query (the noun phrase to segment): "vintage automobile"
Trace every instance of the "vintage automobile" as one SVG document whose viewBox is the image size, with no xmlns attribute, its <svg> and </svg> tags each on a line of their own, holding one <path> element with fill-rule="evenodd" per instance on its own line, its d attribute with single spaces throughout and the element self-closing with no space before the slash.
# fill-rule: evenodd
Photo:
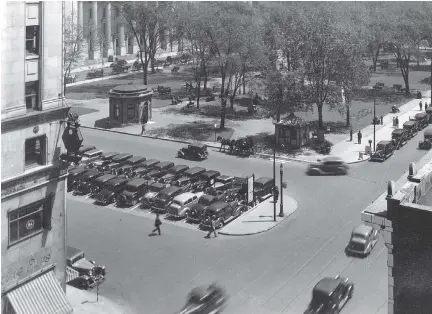
<svg viewBox="0 0 432 314">
<path fill-rule="evenodd" d="M 429 117 L 427 113 L 426 112 L 422 112 L 420 113 L 416 113 L 414 117 L 415 121 L 417 121 L 418 125 L 418 130 L 421 130 L 427 127 L 429 123 Z"/>
<path fill-rule="evenodd" d="M 155 196 L 153 200 L 153 204 L 151 206 L 152 211 L 158 212 L 162 212 L 166 211 L 166 207 L 168 206 L 170 202 L 172 202 L 175 197 L 183 193 L 184 191 L 180 187 L 172 186 L 171 186 L 166 188 L 161 191 Z"/>
<path fill-rule="evenodd" d="M 142 163 L 146 161 L 146 158 L 142 156 L 134 156 L 130 158 L 126 161 L 126 164 L 131 165 L 133 170 L 134 169 L 140 167 Z"/>
<path fill-rule="evenodd" d="M 120 178 L 116 177 L 106 182 L 103 187 L 97 194 L 95 198 L 96 199 L 96 203 L 101 203 L 99 204 L 107 205 L 115 202 L 117 199 L 119 195 L 124 189 L 129 180 L 125 178 Z"/>
<path fill-rule="evenodd" d="M 216 284 L 212 284 L 208 287 L 199 287 L 195 288 L 189 293 L 186 304 L 177 314 L 197 314 L 218 313 L 222 313 L 226 306 L 228 300 L 228 296 L 223 288 Z"/>
<path fill-rule="evenodd" d="M 370 161 L 378 161 L 382 162 L 386 160 L 393 155 L 395 148 L 393 141 L 381 141 L 376 145 L 376 149 L 375 151 L 371 156 Z"/>
<path fill-rule="evenodd" d="M 149 179 L 154 178 L 159 178 L 165 175 L 168 171 L 168 170 L 174 166 L 174 164 L 173 162 L 165 161 L 166 162 L 161 162 L 157 164 L 155 164 L 151 170 L 145 175 L 145 178 Z"/>
<path fill-rule="evenodd" d="M 130 177 L 133 178 L 142 178 L 144 177 L 146 173 L 148 173 L 151 169 L 140 166 L 140 167 L 133 169 L 129 174 Z"/>
<path fill-rule="evenodd" d="M 184 172 L 184 176 L 190 178 L 191 182 L 194 183 L 199 180 L 201 174 L 205 172 L 206 170 L 205 168 L 199 167 L 192 167 Z"/>
<path fill-rule="evenodd" d="M 88 163 L 87 166 L 90 168 L 95 168 L 101 171 L 103 170 L 103 166 L 104 166 L 110 163 L 112 158 L 119 154 L 120 153 L 114 152 L 106 152 L 108 153 L 103 153 L 103 154 L 99 156 L 99 158 L 93 161 Z"/>
<path fill-rule="evenodd" d="M 103 153 L 103 151 L 99 149 L 93 149 L 83 153 L 81 156 L 82 156 L 81 163 L 84 164 L 88 164 L 94 161 L 98 160 Z"/>
<path fill-rule="evenodd" d="M 74 168 L 70 170 L 69 169 L 69 174 L 67 178 L 67 190 L 68 192 L 73 190 L 75 185 L 77 181 L 76 181 L 81 175 L 85 174 L 88 170 L 81 166 L 79 167 Z"/>
<path fill-rule="evenodd" d="M 141 201 L 141 208 L 151 208 L 152 205 L 155 197 L 156 197 L 156 195 L 167 187 L 167 185 L 158 182 L 154 182 L 149 186 L 147 191 L 140 201 Z"/>
<path fill-rule="evenodd" d="M 190 178 L 184 176 L 180 178 L 171 182 L 171 184 L 168 184 L 168 185 L 180 187 L 184 192 L 191 190 L 192 190 L 192 183 Z"/>
<path fill-rule="evenodd" d="M 406 121 L 403 125 L 403 129 L 407 130 L 408 138 L 410 139 L 414 137 L 417 134 L 418 130 L 418 125 L 417 121 L 413 120 L 408 120 L 410 121 Z"/>
<path fill-rule="evenodd" d="M 177 154 L 177 157 L 192 160 L 198 161 L 205 160 L 208 156 L 207 145 L 199 143 L 194 143 L 190 144 L 186 147 L 180 149 Z"/>
<path fill-rule="evenodd" d="M 339 313 L 350 298 L 351 300 L 354 290 L 354 285 L 348 279 L 343 277 L 338 276 L 334 278 L 328 277 L 324 278 L 317 283 L 313 289 L 312 294 L 312 299 L 310 303 L 306 312 L 304 312 L 308 314 L 319 313 L 327 314 L 328 313 Z"/>
<path fill-rule="evenodd" d="M 178 179 L 182 176 L 185 171 L 189 169 L 189 166 L 183 165 L 177 165 L 168 169 L 167 173 L 160 178 L 159 181 L 159 182 L 164 183 L 169 183 Z"/>
<path fill-rule="evenodd" d="M 147 168 L 147 169 L 151 169 L 156 165 L 160 163 L 160 161 L 156 159 L 149 159 L 145 161 L 140 164 L 140 167 Z"/>
<path fill-rule="evenodd" d="M 233 176 L 221 175 L 216 178 L 215 177 L 214 189 L 219 190 L 225 190 L 232 187 L 234 178 Z"/>
<path fill-rule="evenodd" d="M 205 212 L 205 211 L 208 207 L 214 203 L 221 201 L 218 197 L 212 195 L 208 195 L 204 194 L 199 198 L 198 202 L 191 206 L 188 215 L 187 220 L 191 222 L 198 223 L 201 219 Z"/>
<path fill-rule="evenodd" d="M 321 160 L 317 160 L 317 163 L 312 164 L 308 166 L 307 171 L 307 175 L 344 175 L 348 174 L 348 166 L 341 158 L 337 157 L 326 157 Z"/>
<path fill-rule="evenodd" d="M 104 175 L 104 173 L 93 169 L 86 172 L 80 176 L 76 183 L 74 187 L 74 194 L 83 195 L 90 193 L 90 185 L 92 181 Z"/>
<path fill-rule="evenodd" d="M 420 141 L 419 144 L 419 149 L 423 149 L 427 150 L 431 149 L 432 143 L 432 128 L 428 128 L 424 130 L 424 141 Z"/>
<path fill-rule="evenodd" d="M 378 230 L 375 229 L 369 226 L 363 225 L 359 225 L 353 229 L 349 243 L 346 250 L 347 254 L 356 256 L 354 255 L 366 256 L 370 254 L 372 250 L 375 246 L 379 239 Z"/>
<path fill-rule="evenodd" d="M 197 192 L 199 191 L 203 191 L 207 188 L 213 186 L 215 182 L 215 179 L 220 176 L 220 172 L 213 170 L 208 170 L 200 174 L 198 181 L 193 183 L 193 190 Z"/>
<path fill-rule="evenodd" d="M 406 144 L 408 140 L 408 135 L 406 130 L 402 129 L 395 129 L 392 133 L 392 140 L 394 141 L 395 149 L 398 149 Z"/>
<path fill-rule="evenodd" d="M 115 178 L 116 178 L 116 176 L 111 174 L 106 174 L 104 175 L 99 177 L 91 181 L 89 185 L 90 194 L 92 197 L 96 196 L 96 195 L 104 186 L 107 182 Z"/>
<path fill-rule="evenodd" d="M 274 179 L 269 177 L 262 177 L 254 181 L 254 195 L 257 201 L 260 202 L 272 196 L 274 185 Z"/>
<path fill-rule="evenodd" d="M 83 156 L 84 153 L 92 150 L 96 149 L 96 147 L 92 145 L 81 145 L 78 151 L 77 155 Z"/>
<path fill-rule="evenodd" d="M 188 217 L 190 210 L 191 206 L 197 203 L 199 198 L 203 194 L 202 192 L 198 193 L 185 192 L 175 197 L 172 202 L 168 204 L 167 209 L 167 216 L 179 219 L 180 218 L 184 218 Z"/>
<path fill-rule="evenodd" d="M 105 165 L 100 169 L 103 171 L 112 172 L 114 168 L 115 169 L 116 169 L 124 165 L 129 158 L 133 157 L 133 155 L 132 154 L 124 153 L 123 154 L 119 154 L 115 156 L 112 158 L 110 163 Z"/>
<path fill-rule="evenodd" d="M 216 228 L 219 229 L 223 227 L 231 218 L 240 216 L 242 214 L 241 209 L 236 201 L 228 203 L 226 202 L 217 202 L 211 205 L 206 209 L 201 221 L 200 222 L 200 228 L 204 229 L 208 229 L 211 225 L 211 219 L 216 219 Z"/>
<path fill-rule="evenodd" d="M 90 261 L 86 259 L 83 251 L 69 246 L 67 246 L 67 251 L 66 262 L 67 266 L 78 272 L 79 277 L 75 279 L 71 282 L 75 284 L 79 287 L 85 289 L 89 289 L 101 283 L 105 280 L 107 272 L 106 271 L 105 266 L 100 265 L 96 265 L 95 261 Z"/>
<path fill-rule="evenodd" d="M 133 206 L 137 204 L 142 196 L 147 192 L 148 188 L 153 182 L 153 181 L 146 180 L 141 178 L 136 178 L 138 179 L 134 179 L 127 183 L 125 188 L 118 197 L 117 202 L 120 205 Z"/>
</svg>

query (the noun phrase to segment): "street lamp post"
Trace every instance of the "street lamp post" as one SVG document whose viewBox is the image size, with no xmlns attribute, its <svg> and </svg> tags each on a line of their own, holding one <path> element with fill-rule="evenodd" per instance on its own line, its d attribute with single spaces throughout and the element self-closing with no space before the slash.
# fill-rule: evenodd
<svg viewBox="0 0 432 314">
<path fill-rule="evenodd" d="M 274 137 L 273 156 L 273 176 L 274 188 L 276 188 L 276 139 L 277 141 L 276 132 L 276 121 L 275 123 Z M 273 193 L 274 205 L 274 221 L 276 221 L 276 201 Z M 274 191 L 273 192 L 274 194 Z"/>
<path fill-rule="evenodd" d="M 279 217 L 284 217 L 283 202 L 283 164 L 280 164 L 280 208 Z"/>
<path fill-rule="evenodd" d="M 217 124 L 214 124 L 215 139 L 215 142 L 217 142 L 217 132 L 216 134 L 217 128 Z"/>
<path fill-rule="evenodd" d="M 374 86 L 372 89 L 374 98 L 374 102 L 373 119 L 373 150 L 375 153 L 376 141 L 376 89 Z"/>
</svg>

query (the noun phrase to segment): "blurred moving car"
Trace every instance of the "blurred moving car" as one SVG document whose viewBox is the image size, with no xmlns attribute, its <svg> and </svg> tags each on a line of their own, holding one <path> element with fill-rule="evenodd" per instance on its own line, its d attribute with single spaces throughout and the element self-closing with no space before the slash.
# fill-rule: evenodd
<svg viewBox="0 0 432 314">
<path fill-rule="evenodd" d="M 223 288 L 216 284 L 212 284 L 206 288 L 201 286 L 193 289 L 189 294 L 187 300 L 186 305 L 176 314 L 200 314 L 221 313 L 225 308 L 228 300 L 228 296 L 226 292 Z"/>
<path fill-rule="evenodd" d="M 321 160 L 317 160 L 317 163 L 309 165 L 307 171 L 307 175 L 344 175 L 348 174 L 348 166 L 341 158 L 337 157 L 326 157 Z"/>
<path fill-rule="evenodd" d="M 352 296 L 354 291 L 354 285 L 346 278 L 337 276 L 333 278 L 327 277 L 318 282 L 313 289 L 312 295 L 312 299 L 307 310 L 306 310 L 305 314 L 315 314 L 313 313 L 332 314 L 339 313 Z"/>
<path fill-rule="evenodd" d="M 375 246 L 379 238 L 378 234 L 378 230 L 375 229 L 369 226 L 363 225 L 359 225 L 353 229 L 349 243 L 347 247 L 347 253 L 350 255 L 357 255 L 366 256 L 370 254 L 372 250 Z"/>
</svg>

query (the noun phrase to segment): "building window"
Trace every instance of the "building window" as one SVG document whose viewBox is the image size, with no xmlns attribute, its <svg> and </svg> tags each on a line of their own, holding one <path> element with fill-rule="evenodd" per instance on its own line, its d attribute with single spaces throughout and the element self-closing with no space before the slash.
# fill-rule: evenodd
<svg viewBox="0 0 432 314">
<path fill-rule="evenodd" d="M 134 119 L 135 117 L 135 105 L 133 104 L 128 104 L 127 113 L 127 118 L 130 119 Z"/>
<path fill-rule="evenodd" d="M 25 143 L 25 168 L 41 165 L 45 165 L 46 161 L 46 135 L 34 138 L 27 139 Z"/>
<path fill-rule="evenodd" d="M 26 109 L 31 111 L 32 110 L 37 110 L 38 108 L 38 103 L 39 87 L 39 83 L 40 82 L 36 81 L 35 82 L 31 82 L 25 83 L 25 91 Z"/>
<path fill-rule="evenodd" d="M 38 56 L 39 54 L 39 26 L 27 26 L 26 29 L 26 56 Z"/>
<path fill-rule="evenodd" d="M 45 229 L 46 230 L 51 228 L 51 203 L 52 195 L 46 198 L 30 204 L 24 207 L 12 211 L 8 214 L 9 236 L 9 245 L 13 244 L 31 236 Z"/>
</svg>

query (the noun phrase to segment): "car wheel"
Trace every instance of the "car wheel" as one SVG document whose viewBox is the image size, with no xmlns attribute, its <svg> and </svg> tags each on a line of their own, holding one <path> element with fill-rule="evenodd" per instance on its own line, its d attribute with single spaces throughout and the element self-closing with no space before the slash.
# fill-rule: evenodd
<svg viewBox="0 0 432 314">
<path fill-rule="evenodd" d="M 224 226 L 224 222 L 221 220 L 219 220 L 216 225 L 216 228 L 219 229 L 223 227 Z"/>
<path fill-rule="evenodd" d="M 133 199 L 132 202 L 132 206 L 135 206 L 137 204 L 137 200 L 135 199 Z"/>
</svg>

